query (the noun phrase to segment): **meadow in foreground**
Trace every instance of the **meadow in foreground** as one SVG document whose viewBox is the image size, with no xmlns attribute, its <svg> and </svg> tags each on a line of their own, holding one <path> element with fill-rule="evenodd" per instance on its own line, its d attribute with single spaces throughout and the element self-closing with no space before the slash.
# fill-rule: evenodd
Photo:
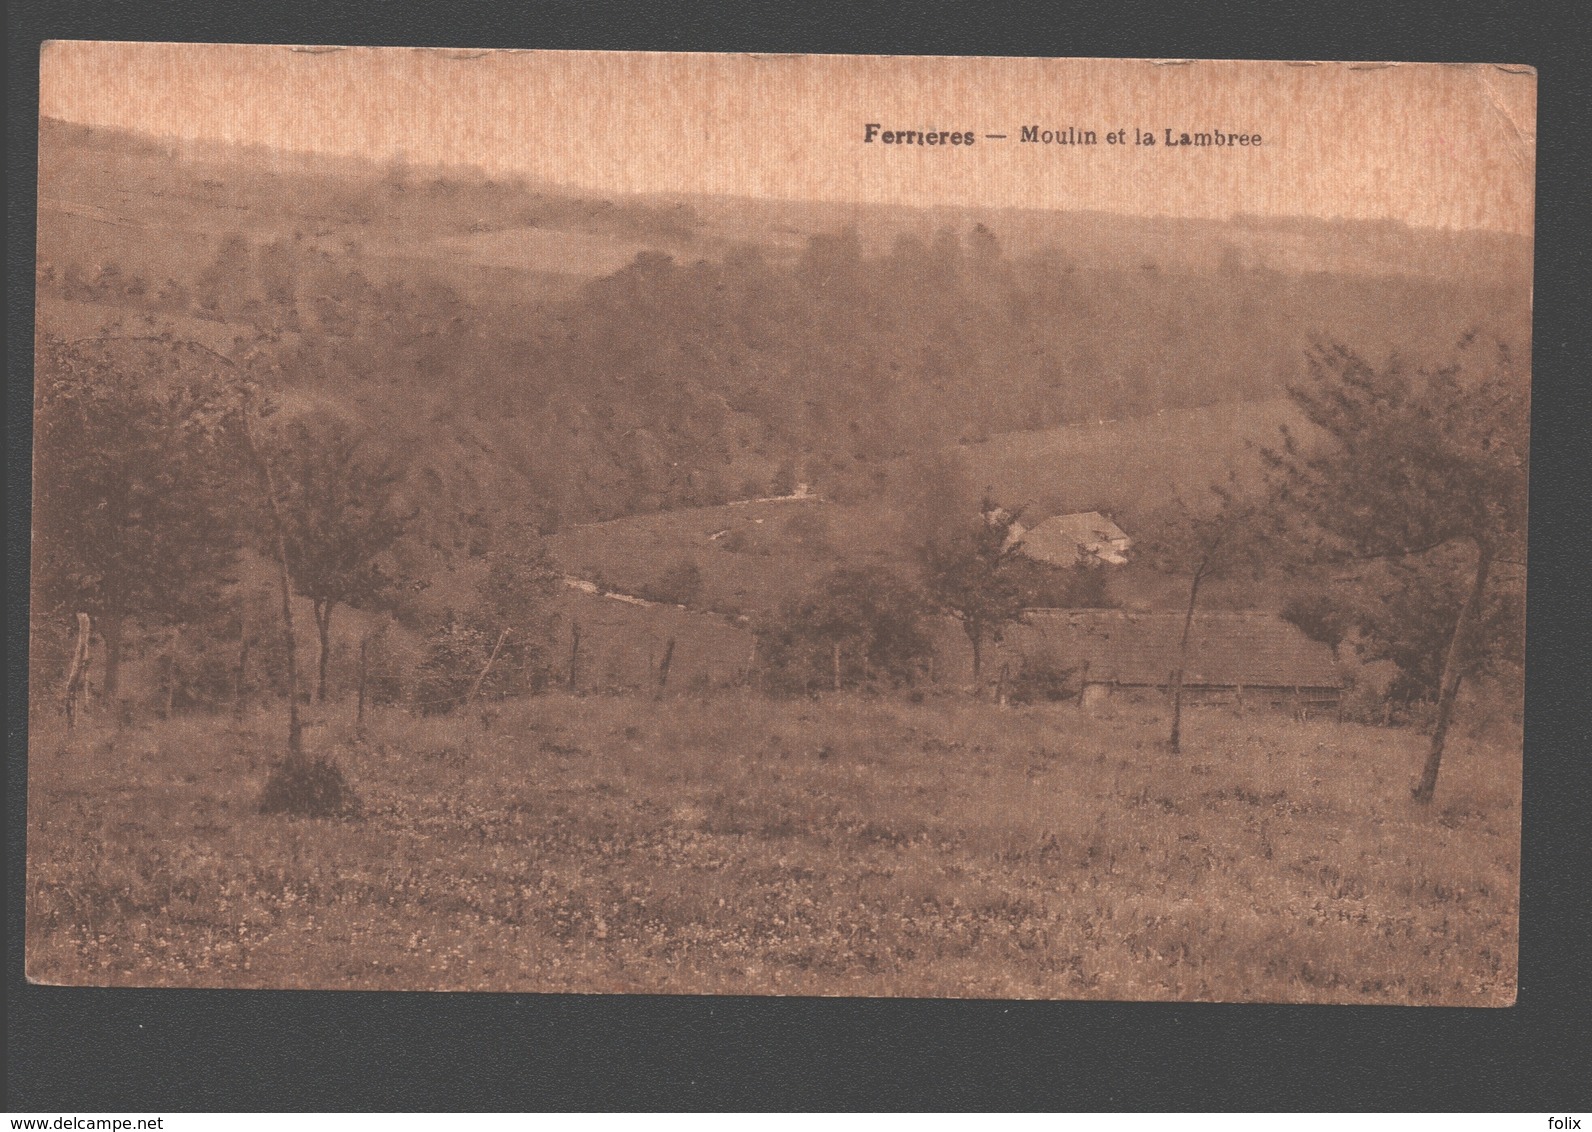
<svg viewBox="0 0 1592 1132">
<path fill-rule="evenodd" d="M 1414 732 L 1205 709 L 1191 714 L 1182 756 L 1168 755 L 1158 710 L 1126 707 L 1099 719 L 1070 706 L 1003 709 L 957 697 L 913 703 L 848 695 L 788 701 L 729 691 L 665 700 L 547 695 L 468 717 L 418 719 L 393 708 L 374 714 L 362 737 L 334 725 L 311 734 L 343 767 L 362 800 L 358 817 L 311 819 L 259 814 L 260 787 L 281 746 L 275 716 L 228 730 L 209 718 L 179 719 L 145 728 L 34 732 L 30 764 L 27 971 L 38 982 L 109 985 L 884 995 L 1505 1005 L 1515 999 L 1519 841 L 1519 744 L 1471 737 L 1456 743 L 1435 805 L 1418 807 L 1408 797 L 1424 741 Z"/>
</svg>

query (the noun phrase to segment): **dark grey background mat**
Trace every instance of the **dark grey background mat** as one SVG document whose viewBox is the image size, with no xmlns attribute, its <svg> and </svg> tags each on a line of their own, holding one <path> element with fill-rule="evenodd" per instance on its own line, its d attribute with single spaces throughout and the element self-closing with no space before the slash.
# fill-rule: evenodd
<svg viewBox="0 0 1592 1132">
<path fill-rule="evenodd" d="M 152 0 L 142 3 L 8 2 L 8 537 L 7 1110 L 14 1112 L 241 1110 L 802 1109 L 1585 1110 L 1592 1062 L 1592 910 L 1586 865 L 1592 737 L 1588 714 L 1587 465 L 1592 449 L 1588 329 L 1588 38 L 1571 4 L 1539 17 L 1521 5 L 1430 5 L 1350 11 L 1314 4 L 1204 6 L 1180 15 L 1131 5 L 1072 6 L 776 4 L 436 3 Z M 27 986 L 22 977 L 26 740 L 26 628 L 33 239 L 39 44 L 48 38 L 622 49 L 1484 61 L 1535 64 L 1540 70 L 1531 567 L 1519 1005 L 1506 1010 L 570 996 L 102 990 Z"/>
</svg>

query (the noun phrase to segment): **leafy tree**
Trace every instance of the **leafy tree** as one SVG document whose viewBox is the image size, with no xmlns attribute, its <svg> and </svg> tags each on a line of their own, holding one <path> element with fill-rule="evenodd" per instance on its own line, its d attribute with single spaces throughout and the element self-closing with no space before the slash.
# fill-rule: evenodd
<svg viewBox="0 0 1592 1132">
<path fill-rule="evenodd" d="M 1501 628 L 1485 616 L 1497 568 L 1524 560 L 1530 387 L 1504 344 L 1482 352 L 1474 338 L 1466 338 L 1449 364 L 1412 371 L 1395 360 L 1379 368 L 1342 346 L 1319 346 L 1308 357 L 1309 380 L 1290 389 L 1290 395 L 1313 428 L 1310 436 L 1286 438 L 1282 450 L 1267 453 L 1279 496 L 1322 558 L 1414 560 L 1445 550 L 1465 553 L 1459 601 L 1447 633 L 1437 690 L 1437 710 L 1425 765 L 1413 793 L 1417 801 L 1429 802 L 1434 794 L 1457 693 L 1487 635 Z M 1432 614 L 1410 612 L 1430 624 Z"/>
<path fill-rule="evenodd" d="M 1319 585 L 1306 589 L 1299 589 L 1286 596 L 1279 614 L 1282 619 L 1298 628 L 1309 639 L 1328 645 L 1336 655 L 1355 623 L 1355 610 Z"/>
<path fill-rule="evenodd" d="M 533 533 L 523 528 L 512 528 L 500 538 L 500 546 L 489 555 L 486 574 L 477 586 L 477 605 L 471 617 L 489 626 L 510 627 L 528 635 L 541 624 L 556 586 L 556 570 L 541 540 Z"/>
<path fill-rule="evenodd" d="M 40 485 L 34 511 L 33 577 L 35 615 L 90 613 L 105 646 L 102 694 L 110 701 L 118 697 L 126 620 L 175 626 L 216 611 L 233 577 L 239 546 L 229 433 L 230 395 L 221 361 L 206 349 L 158 337 L 97 339 L 71 343 L 48 338 L 40 345 L 36 381 L 35 482 Z"/>
<path fill-rule="evenodd" d="M 556 571 L 540 539 L 526 528 L 513 528 L 489 558 L 486 575 L 477 586 L 477 602 L 466 622 L 484 638 L 492 638 L 499 654 L 481 682 L 479 693 L 499 698 L 538 691 L 546 685 L 550 672 L 549 649 L 555 618 L 550 602 L 558 585 Z M 489 652 L 482 663 L 491 660 Z"/>
<path fill-rule="evenodd" d="M 986 496 L 979 515 L 931 535 L 919 548 L 918 556 L 930 602 L 959 621 L 972 649 L 973 675 L 976 681 L 981 674 L 983 645 L 987 639 L 1001 640 L 1005 626 L 1021 619 L 1025 605 L 1025 594 L 1018 577 L 1019 552 L 1012 538 L 1018 515 L 998 506 Z"/>
<path fill-rule="evenodd" d="M 776 497 L 790 495 L 796 490 L 797 482 L 797 471 L 794 459 L 787 458 L 779 463 L 769 483 L 769 494 Z"/>
<path fill-rule="evenodd" d="M 503 540 L 490 557 L 487 571 L 477 584 L 474 604 L 463 617 L 452 618 L 429 636 L 420 669 L 417 692 L 423 710 L 429 713 L 449 712 L 477 695 L 497 699 L 533 692 L 545 686 L 548 676 L 547 642 L 551 637 L 553 619 L 548 606 L 556 583 L 556 575 L 540 541 L 522 530 Z"/>
<path fill-rule="evenodd" d="M 1355 615 L 1359 652 L 1366 660 L 1386 660 L 1394 663 L 1398 673 L 1387 691 L 1390 698 L 1399 703 L 1434 702 L 1441 696 L 1445 659 L 1466 595 L 1468 562 L 1462 547 L 1450 546 L 1413 560 L 1399 559 L 1375 563 L 1367 576 L 1358 581 Z M 1461 660 L 1465 679 L 1496 672 L 1507 662 L 1522 660 L 1523 604 L 1518 587 L 1492 582 L 1477 616 L 1476 631 Z"/>
<path fill-rule="evenodd" d="M 1024 606 L 1032 608 L 1055 608 L 1096 609 L 1114 608 L 1117 604 L 1111 595 L 1109 583 L 1109 566 L 1084 562 L 1068 567 L 1061 567 L 1019 555 L 1008 565 L 1015 583 L 1021 591 Z"/>
<path fill-rule="evenodd" d="M 786 603 L 778 617 L 769 620 L 758 629 L 758 653 L 767 670 L 788 687 L 804 690 L 826 687 L 836 690 L 881 679 L 898 685 L 914 680 L 933 648 L 923 629 L 924 606 L 921 595 L 903 579 L 881 566 L 843 568 L 826 575 L 806 597 Z"/>
<path fill-rule="evenodd" d="M 1183 680 L 1187 665 L 1192 625 L 1202 588 L 1208 582 L 1242 573 L 1259 573 L 1261 540 L 1268 527 L 1268 514 L 1263 504 L 1245 491 L 1232 475 L 1225 484 L 1210 487 L 1211 504 L 1200 510 L 1179 499 L 1154 519 L 1140 549 L 1141 556 L 1168 573 L 1188 574 L 1189 587 L 1179 645 L 1177 668 L 1171 675 L 1173 706 L 1168 746 L 1173 754 L 1180 753 Z"/>
<path fill-rule="evenodd" d="M 341 605 L 366 609 L 379 604 L 393 585 L 382 560 L 403 533 L 408 517 L 398 509 L 402 472 L 392 456 L 356 425 L 337 417 L 312 418 L 301 415 L 278 426 L 267 447 L 282 516 L 288 566 L 295 591 L 312 602 L 319 644 L 316 700 L 325 701 L 332 614 Z"/>
</svg>

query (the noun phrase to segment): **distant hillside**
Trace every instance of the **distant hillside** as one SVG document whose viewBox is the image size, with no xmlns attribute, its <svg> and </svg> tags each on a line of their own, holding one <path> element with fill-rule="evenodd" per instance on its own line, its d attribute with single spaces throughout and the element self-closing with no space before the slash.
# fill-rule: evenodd
<svg viewBox="0 0 1592 1132">
<path fill-rule="evenodd" d="M 1192 500 L 1229 472 L 1254 468 L 1256 445 L 1278 445 L 1283 424 L 1299 428 L 1303 421 L 1286 397 L 1174 411 L 1123 421 L 1104 421 L 1041 431 L 1010 433 L 958 449 L 967 475 L 979 485 L 988 485 L 995 497 L 1036 516 L 1094 510 L 1110 512 L 1128 521 L 1137 520 L 1181 495 Z"/>
<path fill-rule="evenodd" d="M 562 570 L 629 594 L 657 594 L 666 574 L 687 562 L 701 571 L 702 588 L 693 605 L 737 612 L 769 611 L 814 586 L 824 574 L 843 565 L 883 564 L 909 576 L 915 570 L 909 550 L 924 534 L 911 528 L 912 516 L 892 499 L 909 492 L 914 468 L 905 462 L 888 465 L 877 497 L 845 504 L 827 500 L 778 500 L 679 510 L 570 527 L 548 539 L 549 549 Z M 1300 424 L 1286 400 L 1165 413 L 1155 417 L 1006 435 L 953 449 L 960 471 L 970 483 L 1023 512 L 1030 523 L 1053 514 L 1095 509 L 1111 513 L 1135 534 L 1156 510 L 1180 495 L 1193 501 L 1232 471 L 1253 471 L 1256 445 L 1278 443 L 1282 423 Z M 1181 599 L 1177 583 L 1138 567 L 1110 572 L 1117 600 L 1165 608 Z"/>
<path fill-rule="evenodd" d="M 549 551 L 561 569 L 625 593 L 666 597 L 659 591 L 667 574 L 682 564 L 691 563 L 701 572 L 702 588 L 691 604 L 734 614 L 776 610 L 784 600 L 807 591 L 823 575 L 841 565 L 868 562 L 898 564 L 896 526 L 876 507 L 838 504 L 813 499 L 683 509 L 568 528 L 547 539 Z"/>
<path fill-rule="evenodd" d="M 429 496 L 425 543 L 440 556 L 479 553 L 491 530 L 522 522 L 541 528 L 709 505 L 772 492 L 799 476 L 836 501 L 865 502 L 880 496 L 902 458 L 960 444 L 977 474 L 1012 496 L 1070 506 L 1134 508 L 1163 481 L 1189 480 L 1274 421 L 1271 409 L 1313 340 L 1342 341 L 1378 359 L 1394 352 L 1416 364 L 1443 359 L 1458 336 L 1472 329 L 1529 350 L 1529 243 L 1497 234 L 1417 232 L 1396 224 L 1238 219 L 1225 222 L 986 210 L 954 211 L 711 198 L 600 197 L 457 169 L 429 169 L 162 140 L 46 120 L 41 124 L 38 331 L 65 337 L 156 328 L 227 350 L 242 342 L 272 352 L 282 388 L 364 419 L 410 456 L 412 482 Z"/>
</svg>

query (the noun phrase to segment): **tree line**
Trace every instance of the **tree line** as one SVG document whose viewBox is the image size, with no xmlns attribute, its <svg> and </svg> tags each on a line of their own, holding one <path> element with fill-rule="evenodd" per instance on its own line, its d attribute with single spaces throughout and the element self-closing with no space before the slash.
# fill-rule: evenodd
<svg viewBox="0 0 1592 1132">
<path fill-rule="evenodd" d="M 280 379 L 283 355 L 262 344 L 231 357 L 166 335 L 42 342 L 37 367 L 33 611 L 36 657 L 57 641 L 54 663 L 35 664 L 35 679 L 63 681 L 69 705 L 79 694 L 85 632 L 103 646 L 99 695 L 115 706 L 125 651 L 157 634 L 188 634 L 216 648 L 194 692 L 203 707 L 243 700 L 251 655 L 258 696 L 326 700 L 334 618 L 344 609 L 399 616 L 406 594 L 429 583 L 403 554 L 407 529 L 430 502 L 390 440 Z M 1468 340 L 1451 363 L 1436 367 L 1374 366 L 1346 347 L 1318 347 L 1291 393 L 1310 428 L 1266 450 L 1264 483 L 1224 485 L 1206 500 L 1174 506 L 1144 533 L 1146 552 L 1162 570 L 1189 578 L 1187 613 L 1191 620 L 1206 580 L 1242 572 L 1282 572 L 1296 584 L 1283 615 L 1336 649 L 1352 634 L 1363 654 L 1395 662 L 1406 698 L 1433 704 L 1431 756 L 1417 795 L 1431 797 L 1461 682 L 1499 664 L 1518 663 L 1529 397 L 1510 351 Z M 977 674 L 984 647 L 1037 603 L 1033 571 L 1009 537 L 1017 515 L 989 497 L 972 507 L 953 491 L 940 500 L 906 569 L 846 566 L 756 625 L 767 686 L 799 690 L 917 683 L 933 660 L 925 617 L 952 616 L 969 639 Z M 534 529 L 498 530 L 472 598 L 427 624 L 421 702 L 449 708 L 469 699 L 531 693 L 550 683 L 548 598 L 556 581 Z M 308 604 L 318 647 L 301 682 L 290 632 L 294 597 Z M 1079 569 L 1061 579 L 1083 605 L 1104 601 L 1097 575 Z"/>
<path fill-rule="evenodd" d="M 484 285 L 439 260 L 382 258 L 349 239 L 340 250 L 304 230 L 260 239 L 229 233 L 170 279 L 145 278 L 129 265 L 68 257 L 40 264 L 39 291 L 136 314 L 202 319 L 244 336 L 272 335 L 292 358 L 283 379 L 367 414 L 396 397 L 410 416 L 384 422 L 444 465 L 459 460 L 437 437 L 455 428 L 479 436 L 512 464 L 501 506 L 536 505 L 539 523 L 601 519 L 766 494 L 783 463 L 799 462 L 807 480 L 832 497 L 867 495 L 879 464 L 922 447 L 980 440 L 995 434 L 1281 394 L 1313 332 L 1352 326 L 1363 350 L 1391 341 L 1434 359 L 1467 320 L 1508 322 L 1522 295 L 1437 279 L 1289 275 L 1240 265 L 1198 274 L 1176 274 L 1150 262 L 1084 270 L 1057 249 L 1009 249 L 983 224 L 896 233 L 882 244 L 866 242 L 854 227 L 812 234 L 796 249 L 744 243 L 710 258 L 643 250 L 617 271 L 556 291 L 513 276 Z M 376 212 L 411 207 L 411 189 L 374 194 Z"/>
</svg>

